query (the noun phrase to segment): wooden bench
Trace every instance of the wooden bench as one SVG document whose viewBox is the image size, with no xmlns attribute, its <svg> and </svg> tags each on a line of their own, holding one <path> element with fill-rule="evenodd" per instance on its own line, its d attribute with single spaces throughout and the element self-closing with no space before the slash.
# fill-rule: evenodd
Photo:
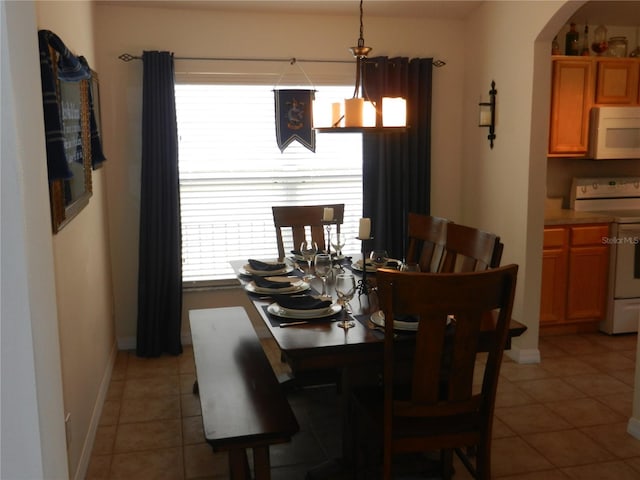
<svg viewBox="0 0 640 480">
<path fill-rule="evenodd" d="M 246 448 L 253 449 L 255 480 L 270 479 L 269 445 L 288 442 L 299 429 L 297 421 L 272 369 L 248 316 L 243 307 L 229 307 L 194 310 L 190 310 L 189 315 L 196 370 L 197 387 L 193 389 L 199 393 L 205 438 L 215 451 L 228 451 L 231 479 L 250 479 Z"/>
</svg>

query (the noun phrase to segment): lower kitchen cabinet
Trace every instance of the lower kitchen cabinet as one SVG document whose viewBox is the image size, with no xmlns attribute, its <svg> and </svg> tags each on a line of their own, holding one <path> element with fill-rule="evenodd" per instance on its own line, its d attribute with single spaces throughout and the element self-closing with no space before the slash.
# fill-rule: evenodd
<svg viewBox="0 0 640 480">
<path fill-rule="evenodd" d="M 545 327 L 575 327 L 575 330 L 595 330 L 599 321 L 603 319 L 606 313 L 606 294 L 608 279 L 609 255 L 609 246 L 602 240 L 609 235 L 609 224 L 593 224 L 589 225 L 567 225 L 546 227 L 544 232 L 540 320 L 541 330 Z"/>
</svg>

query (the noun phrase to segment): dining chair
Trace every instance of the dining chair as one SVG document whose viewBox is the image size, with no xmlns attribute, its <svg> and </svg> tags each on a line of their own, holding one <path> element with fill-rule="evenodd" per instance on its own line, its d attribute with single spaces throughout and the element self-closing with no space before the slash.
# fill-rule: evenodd
<svg viewBox="0 0 640 480">
<path fill-rule="evenodd" d="M 302 242 L 307 238 L 307 228 L 310 231 L 311 239 L 317 243 L 319 250 L 325 250 L 326 246 L 325 242 L 324 229 L 327 222 L 323 222 L 324 208 L 332 208 L 334 213 L 334 219 L 329 224 L 336 225 L 336 233 L 340 233 L 340 227 L 343 222 L 344 214 L 344 204 L 329 204 L 327 205 L 291 206 L 273 206 L 272 209 L 277 241 L 278 255 L 281 262 L 286 256 L 283 235 L 283 230 L 291 229 L 293 250 L 298 250 Z"/>
<path fill-rule="evenodd" d="M 450 222 L 446 226 L 446 239 L 440 272 L 461 272 L 478 271 L 499 266 L 504 246 L 497 235 L 465 225 Z"/>
<path fill-rule="evenodd" d="M 380 305 L 385 317 L 383 381 L 381 387 L 355 388 L 352 392 L 350 410 L 354 427 L 356 459 L 355 471 L 364 478 L 389 478 L 408 463 L 392 462 L 400 454 L 440 451 L 441 478 L 451 478 L 454 450 L 474 478 L 484 480 L 490 479 L 492 423 L 499 373 L 514 302 L 518 265 L 511 265 L 477 272 L 447 273 L 418 273 L 381 269 L 376 272 Z M 413 340 L 407 340 L 406 335 L 394 335 L 394 316 L 411 315 L 419 317 L 419 324 Z M 479 354 L 478 334 L 481 328 L 495 337 L 486 356 Z M 408 342 L 413 348 L 409 365 L 398 363 L 404 356 Z M 470 451 L 476 458 L 468 457 Z"/>
<path fill-rule="evenodd" d="M 407 219 L 407 234 L 408 240 L 407 251 L 405 259 L 406 263 L 417 263 L 422 272 L 435 272 L 439 271 L 441 267 L 446 239 L 447 225 L 451 222 L 445 218 L 409 212 Z"/>
</svg>

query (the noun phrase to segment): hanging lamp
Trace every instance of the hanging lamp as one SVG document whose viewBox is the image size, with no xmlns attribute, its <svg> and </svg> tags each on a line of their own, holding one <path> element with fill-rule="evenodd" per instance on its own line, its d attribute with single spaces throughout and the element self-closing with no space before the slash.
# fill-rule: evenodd
<svg viewBox="0 0 640 480">
<path fill-rule="evenodd" d="M 354 92 L 352 97 L 339 103 L 325 104 L 314 103 L 314 130 L 321 132 L 394 132 L 406 130 L 406 99 L 399 97 L 383 97 L 379 106 L 369 99 L 362 81 L 364 63 L 372 48 L 365 45 L 363 35 L 363 0 L 360 0 L 360 29 L 357 45 L 349 49 L 356 60 L 356 75 Z"/>
</svg>

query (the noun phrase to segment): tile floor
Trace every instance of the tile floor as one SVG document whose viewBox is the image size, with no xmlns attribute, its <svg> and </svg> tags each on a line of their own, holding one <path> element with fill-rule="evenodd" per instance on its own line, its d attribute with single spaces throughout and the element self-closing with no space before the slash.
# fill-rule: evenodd
<svg viewBox="0 0 640 480">
<path fill-rule="evenodd" d="M 503 364 L 495 414 L 492 461 L 494 478 L 514 480 L 560 479 L 607 480 L 640 479 L 640 442 L 626 433 L 627 422 L 631 414 L 635 365 L 636 335 L 611 337 L 600 333 L 542 337 L 540 343 L 542 363 L 534 365 L 519 365 L 506 358 Z M 214 454 L 204 441 L 198 399 L 191 391 L 195 376 L 192 349 L 187 346 L 182 356 L 141 359 L 131 352 L 119 353 L 95 442 L 87 476 L 87 480 L 104 479 L 218 479 L 229 478 L 225 454 Z M 271 449 L 272 475 L 273 479 L 302 479 L 310 467 L 338 454 L 340 446 L 335 433 L 338 429 L 338 400 L 334 388 L 318 388 L 291 393 L 290 400 L 302 429 L 290 444 L 276 446 Z M 471 477 L 460 467 L 455 478 L 464 480 Z"/>
</svg>

